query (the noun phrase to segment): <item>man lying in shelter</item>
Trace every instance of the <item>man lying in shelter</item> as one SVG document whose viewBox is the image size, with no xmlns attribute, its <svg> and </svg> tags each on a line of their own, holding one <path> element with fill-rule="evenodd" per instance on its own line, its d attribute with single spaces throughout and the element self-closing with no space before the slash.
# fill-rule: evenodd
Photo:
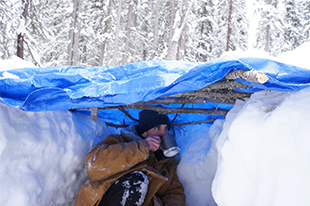
<svg viewBox="0 0 310 206">
<path fill-rule="evenodd" d="M 75 206 L 95 206 L 110 206 L 127 205 L 125 206 L 137 205 L 150 206 L 148 205 L 159 206 L 165 205 L 170 206 L 184 206 L 186 199 L 182 183 L 179 181 L 173 159 L 164 156 L 160 147 L 161 137 L 167 134 L 171 126 L 171 123 L 167 115 L 162 115 L 155 111 L 149 110 L 144 110 L 139 113 L 139 125 L 132 125 L 122 130 L 120 135 L 110 135 L 102 142 L 88 153 L 86 160 L 86 167 L 87 173 L 90 178 L 84 183 L 79 192 L 75 202 Z"/>
</svg>

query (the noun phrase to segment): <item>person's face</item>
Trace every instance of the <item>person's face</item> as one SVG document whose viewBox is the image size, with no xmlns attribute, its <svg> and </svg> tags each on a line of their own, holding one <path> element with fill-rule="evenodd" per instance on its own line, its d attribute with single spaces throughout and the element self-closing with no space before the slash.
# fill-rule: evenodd
<svg viewBox="0 0 310 206">
<path fill-rule="evenodd" d="M 150 129 L 142 134 L 142 136 L 146 138 L 146 137 L 151 136 L 157 136 L 161 137 L 167 134 L 168 134 L 168 126 L 166 124 L 163 124 L 159 125 Z"/>
</svg>

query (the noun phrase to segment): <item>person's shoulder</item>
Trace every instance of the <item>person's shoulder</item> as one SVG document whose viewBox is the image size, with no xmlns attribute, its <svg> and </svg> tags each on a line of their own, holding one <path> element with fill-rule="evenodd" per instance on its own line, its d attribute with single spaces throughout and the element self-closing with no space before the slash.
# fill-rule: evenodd
<svg viewBox="0 0 310 206">
<path fill-rule="evenodd" d="M 113 144 L 121 142 L 125 142 L 125 140 L 121 135 L 117 134 L 111 134 L 109 135 L 108 135 L 106 139 L 101 142 L 100 144 Z"/>
<path fill-rule="evenodd" d="M 137 131 L 137 129 L 138 125 L 134 124 L 132 124 L 127 127 L 122 129 L 120 133 L 122 134 L 120 134 L 127 142 L 138 141 L 142 140 L 142 139 L 139 135 Z"/>
<path fill-rule="evenodd" d="M 125 141 L 124 137 L 120 134 L 111 134 L 107 137 L 114 139 L 117 139 L 121 141 Z"/>
</svg>

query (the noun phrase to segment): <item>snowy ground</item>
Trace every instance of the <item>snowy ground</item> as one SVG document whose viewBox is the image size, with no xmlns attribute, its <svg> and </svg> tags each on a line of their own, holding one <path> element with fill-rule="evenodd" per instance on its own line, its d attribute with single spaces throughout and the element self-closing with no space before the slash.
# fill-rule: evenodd
<svg viewBox="0 0 310 206">
<path fill-rule="evenodd" d="M 209 128 L 203 125 L 188 126 L 178 132 L 177 140 L 182 150 L 182 160 L 178 168 L 178 174 L 185 187 L 187 198 L 187 205 L 192 206 L 208 205 L 233 206 L 293 206 L 301 206 L 308 205 L 310 201 L 308 193 L 310 189 L 310 169 L 309 165 L 310 147 L 310 87 L 297 92 L 283 92 L 265 91 L 256 93 L 245 102 L 239 101 L 227 116 L 226 120 L 218 120 Z M 0 194 L 0 206 L 6 206 L 17 205 L 21 206 L 50 205 L 72 205 L 76 194 L 86 177 L 84 162 L 87 151 L 106 137 L 110 132 L 101 119 L 94 121 L 83 114 L 66 111 L 48 112 L 25 112 L 0 103 Z M 309 52 L 310 43 L 301 46 L 294 51 L 282 55 L 275 60 L 310 69 L 310 65 L 306 56 Z M 0 61 L 0 70 L 4 70 L 27 66 L 35 67 L 16 58 Z M 247 56 L 259 56 L 263 55 L 253 51 L 247 52 Z M 239 53 L 226 53 L 227 59 Z"/>
</svg>

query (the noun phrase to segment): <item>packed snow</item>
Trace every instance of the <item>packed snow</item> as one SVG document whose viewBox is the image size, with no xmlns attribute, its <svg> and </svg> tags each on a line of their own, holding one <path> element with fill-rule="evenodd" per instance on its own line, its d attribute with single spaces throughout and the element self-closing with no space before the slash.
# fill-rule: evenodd
<svg viewBox="0 0 310 206">
<path fill-rule="evenodd" d="M 310 154 L 310 126 L 310 88 L 306 88 L 300 91 L 292 92 L 260 91 L 254 94 L 244 102 L 239 100 L 224 120 L 218 120 L 210 127 L 203 124 L 187 126 L 176 131 L 176 137 L 181 150 L 181 161 L 178 167 L 178 174 L 181 181 L 184 185 L 187 198 L 187 206 L 211 206 L 215 205 L 224 206 L 275 206 L 308 205 L 310 201 L 308 193 L 310 189 L 310 167 L 308 167 Z M 42 112 L 26 112 L 1 103 L 0 108 L 0 183 L 0 206 L 6 206 L 17 205 L 21 206 L 50 205 L 73 205 L 78 190 L 87 177 L 85 170 L 84 163 L 87 152 L 109 134 L 119 131 L 107 127 L 102 119 L 92 120 L 89 115 L 77 112 L 64 111 Z M 292 51 L 277 57 L 278 61 L 310 69 L 310 65 L 306 56 L 310 48 L 310 44 L 307 43 Z M 6 70 L 25 67 L 35 67 L 30 63 L 15 58 L 0 61 L 0 70 Z M 255 57 L 263 55 L 252 51 L 245 55 Z M 226 58 L 246 54 L 234 53 L 226 53 Z"/>
</svg>

